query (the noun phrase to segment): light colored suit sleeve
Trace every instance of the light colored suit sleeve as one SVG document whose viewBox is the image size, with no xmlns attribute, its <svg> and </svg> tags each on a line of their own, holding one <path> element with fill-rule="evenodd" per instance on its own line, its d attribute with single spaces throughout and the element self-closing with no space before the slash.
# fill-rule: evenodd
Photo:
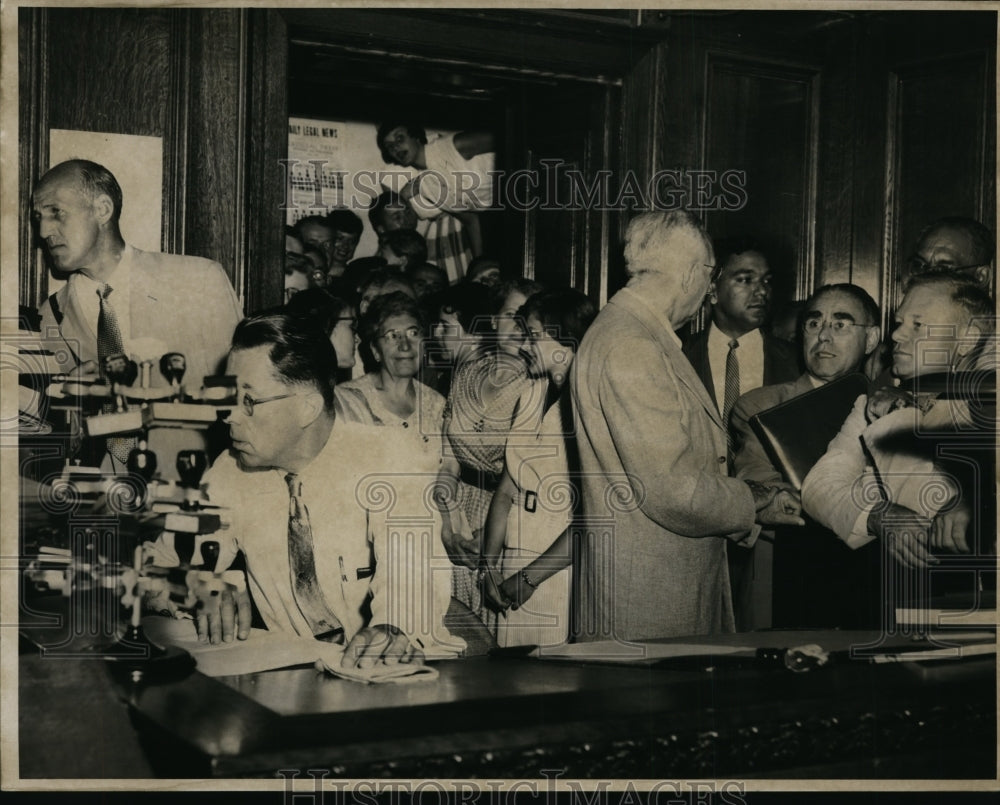
<svg viewBox="0 0 1000 805">
<path fill-rule="evenodd" d="M 803 482 L 802 501 L 804 510 L 817 521 L 831 530 L 850 547 L 855 549 L 875 539 L 867 530 L 868 515 L 880 497 L 878 485 L 864 451 L 861 436 L 867 425 L 865 413 L 868 395 L 860 395 L 838 435 L 831 442 L 827 451 L 811 470 Z"/>
<path fill-rule="evenodd" d="M 202 285 L 199 290 L 199 297 L 204 300 L 205 324 L 203 340 L 209 372 L 221 369 L 221 365 L 228 352 L 234 330 L 243 317 L 243 312 L 234 289 L 226 273 L 219 263 L 212 261 L 210 270 L 200 272 Z"/>
<path fill-rule="evenodd" d="M 755 513 L 752 494 L 744 483 L 721 473 L 715 465 L 717 458 L 709 427 L 714 427 L 700 403 L 688 394 L 670 362 L 658 345 L 651 340 L 634 338 L 616 345 L 610 352 L 599 381 L 599 400 L 623 466 L 631 480 L 637 504 L 647 517 L 673 533 L 691 537 L 724 536 L 741 540 L 754 527 Z M 665 367 L 666 381 L 661 373 L 647 370 L 658 365 Z"/>
</svg>

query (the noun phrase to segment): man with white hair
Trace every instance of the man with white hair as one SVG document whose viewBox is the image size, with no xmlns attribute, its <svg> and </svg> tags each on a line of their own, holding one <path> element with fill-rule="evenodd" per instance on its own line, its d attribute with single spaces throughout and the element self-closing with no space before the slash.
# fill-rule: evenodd
<svg viewBox="0 0 1000 805">
<path fill-rule="evenodd" d="M 700 223 L 686 211 L 643 213 L 629 224 L 624 247 L 630 282 L 607 303 L 582 341 L 571 374 L 582 489 L 583 539 L 579 554 L 575 633 L 578 640 L 621 639 L 632 640 L 733 631 L 734 624 L 726 558 L 726 540 L 753 543 L 762 525 L 802 523 L 794 496 L 777 488 L 727 477 L 726 433 L 716 405 L 684 354 L 675 331 L 697 314 L 708 290 L 714 268 L 712 244 Z"/>
</svg>

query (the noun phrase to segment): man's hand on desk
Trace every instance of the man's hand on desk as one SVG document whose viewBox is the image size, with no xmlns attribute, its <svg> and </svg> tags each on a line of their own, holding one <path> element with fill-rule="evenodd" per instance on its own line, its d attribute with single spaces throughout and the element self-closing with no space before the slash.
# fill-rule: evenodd
<svg viewBox="0 0 1000 805">
<path fill-rule="evenodd" d="M 199 642 L 210 642 L 214 644 L 221 642 L 232 642 L 234 635 L 241 640 L 245 640 L 249 637 L 251 629 L 251 608 L 249 594 L 245 586 L 241 590 L 227 584 L 219 593 L 205 598 L 199 596 L 195 612 L 195 619 Z"/>
<path fill-rule="evenodd" d="M 424 653 L 412 643 L 407 636 L 394 626 L 383 624 L 364 627 L 355 634 L 345 649 L 341 664 L 345 668 L 369 668 L 380 662 L 390 666 L 399 663 L 423 664 L 424 660 Z"/>
<path fill-rule="evenodd" d="M 752 493 L 756 512 L 755 521 L 764 526 L 787 525 L 804 525 L 805 521 L 801 516 L 801 501 L 799 493 L 791 489 L 761 484 L 750 480 L 745 480 Z"/>
</svg>

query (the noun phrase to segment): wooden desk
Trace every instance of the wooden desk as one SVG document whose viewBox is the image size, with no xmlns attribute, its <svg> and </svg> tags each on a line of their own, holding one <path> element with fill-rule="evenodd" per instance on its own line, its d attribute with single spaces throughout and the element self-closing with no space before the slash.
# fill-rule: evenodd
<svg viewBox="0 0 1000 805">
<path fill-rule="evenodd" d="M 402 685 L 363 686 L 300 668 L 212 680 L 196 672 L 181 681 L 128 689 L 115 686 L 96 660 L 61 658 L 56 662 L 26 650 L 21 656 L 21 776 L 58 777 L 234 777 L 281 777 L 280 770 L 329 769 L 332 778 L 545 778 L 619 778 L 642 779 L 786 777 L 955 779 L 996 777 L 996 676 L 993 656 L 933 665 L 910 663 L 874 665 L 850 662 L 797 675 L 782 668 L 720 668 L 711 673 L 642 667 L 566 664 L 525 659 L 477 658 L 440 663 L 437 682 Z M 43 752 L 23 751 L 43 744 L 43 732 L 54 724 L 73 723 L 73 730 Z"/>
</svg>

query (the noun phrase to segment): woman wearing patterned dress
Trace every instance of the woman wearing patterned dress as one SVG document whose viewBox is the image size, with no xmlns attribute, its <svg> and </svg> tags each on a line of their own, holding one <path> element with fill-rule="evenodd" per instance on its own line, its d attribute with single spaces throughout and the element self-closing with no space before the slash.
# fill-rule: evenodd
<svg viewBox="0 0 1000 805">
<path fill-rule="evenodd" d="M 492 496 L 499 482 L 507 439 L 512 430 L 533 433 L 541 411 L 542 387 L 528 375 L 526 359 L 521 355 L 515 312 L 536 285 L 527 286 L 514 284 L 495 297 L 500 303 L 491 305 L 489 291 L 475 284 L 452 287 L 442 301 L 435 335 L 456 366 L 444 415 L 444 427 L 447 438 L 445 449 L 458 460 L 458 474 L 441 473 L 439 506 L 444 510 L 459 509 L 467 520 L 468 532 L 443 532 L 444 545 L 455 565 L 453 595 L 479 615 L 489 625 L 489 614 L 483 610 L 476 574 L 481 548 L 482 532 Z"/>
<path fill-rule="evenodd" d="M 575 498 L 570 481 L 566 438 L 573 426 L 566 381 L 576 348 L 598 310 L 585 295 L 571 289 L 534 294 L 520 310 L 533 373 L 546 376 L 549 382 L 544 415 L 532 439 L 509 439 L 503 475 L 488 512 L 483 556 L 489 570 L 498 568 L 505 579 L 498 587 L 496 600 L 487 599 L 487 605 L 504 615 L 497 624 L 498 645 L 557 645 L 566 641 L 569 629 L 570 560 L 570 528 Z"/>
</svg>

